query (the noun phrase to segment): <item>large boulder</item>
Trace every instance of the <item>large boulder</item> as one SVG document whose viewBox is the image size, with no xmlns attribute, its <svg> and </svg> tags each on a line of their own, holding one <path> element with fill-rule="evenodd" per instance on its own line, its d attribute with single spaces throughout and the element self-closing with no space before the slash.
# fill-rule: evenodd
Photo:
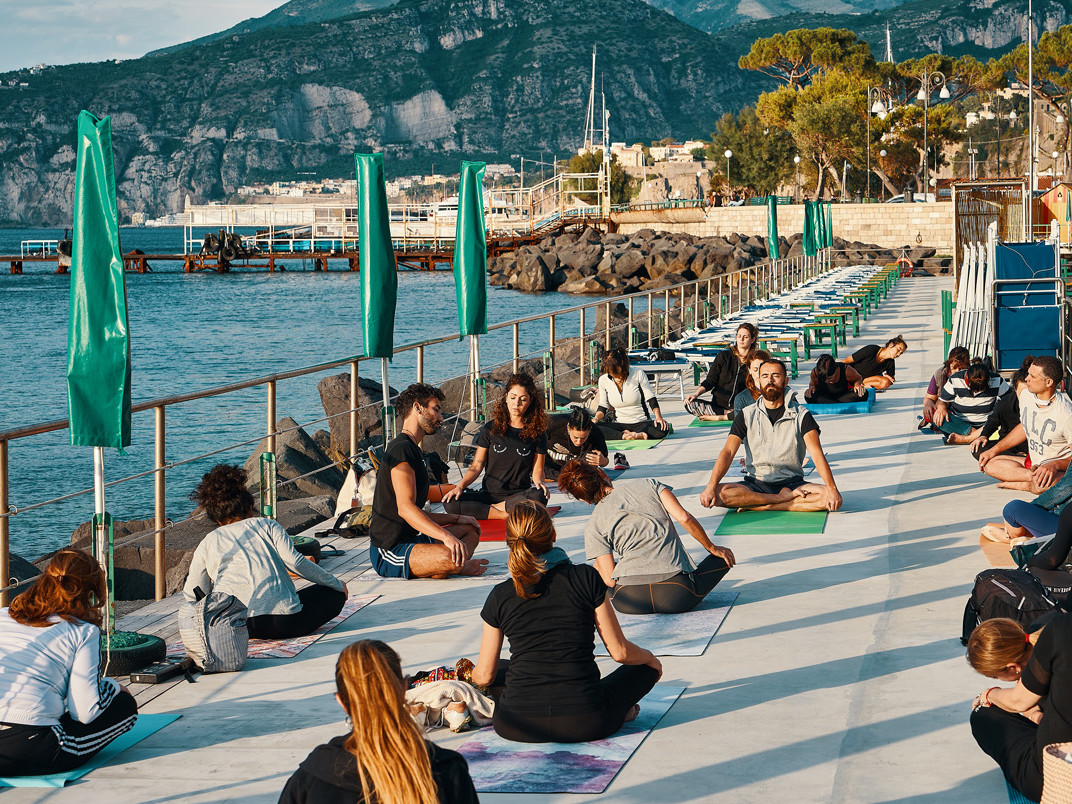
<svg viewBox="0 0 1072 804">
<path fill-rule="evenodd" d="M 315 441 L 291 417 L 285 417 L 277 422 L 277 429 L 281 432 L 276 437 L 275 453 L 277 478 L 279 482 L 277 489 L 277 499 L 282 500 L 327 495 L 334 498 L 341 488 L 345 479 L 345 474 Z M 260 462 L 261 456 L 269 447 L 265 438 L 243 466 L 252 485 L 259 485 Z M 348 448 L 342 454 L 348 453 Z"/>
<path fill-rule="evenodd" d="M 597 274 L 596 276 L 590 277 L 574 282 L 568 282 L 559 287 L 559 291 L 570 294 L 604 294 L 609 286 L 603 282 L 600 277 L 604 277 L 613 276 L 613 274 Z"/>
<path fill-rule="evenodd" d="M 350 372 L 323 378 L 318 385 L 318 389 L 324 410 L 329 419 L 332 447 L 345 455 L 350 453 Z M 380 383 L 359 375 L 358 382 L 358 397 L 357 401 L 359 438 L 364 439 L 373 434 L 380 434 L 381 428 L 382 387 Z M 398 392 L 393 388 L 389 388 L 389 395 L 393 398 Z"/>
<path fill-rule="evenodd" d="M 559 252 L 558 258 L 562 266 L 568 270 L 579 270 L 586 276 L 592 273 L 603 257 L 603 246 L 599 242 L 592 244 L 586 243 L 577 245 Z"/>
<path fill-rule="evenodd" d="M 554 281 L 552 277 L 559 267 L 559 261 L 557 255 L 548 251 L 518 253 L 518 268 L 510 283 L 510 287 L 527 292 L 543 292 L 554 288 Z"/>
<path fill-rule="evenodd" d="M 613 272 L 624 279 L 629 279 L 645 272 L 645 259 L 644 255 L 641 251 L 634 249 L 628 249 L 613 260 L 612 267 Z M 600 273 L 606 270 L 600 265 Z"/>
</svg>

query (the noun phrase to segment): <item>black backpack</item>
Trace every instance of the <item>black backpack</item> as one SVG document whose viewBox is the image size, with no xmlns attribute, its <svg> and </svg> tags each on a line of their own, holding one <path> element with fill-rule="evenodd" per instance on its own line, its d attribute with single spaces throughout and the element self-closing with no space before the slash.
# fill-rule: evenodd
<svg viewBox="0 0 1072 804">
<path fill-rule="evenodd" d="M 966 604 L 963 620 L 961 642 L 966 645 L 972 632 L 977 625 L 985 620 L 996 618 L 1010 618 L 1026 628 L 1040 617 L 1061 610 L 1058 602 L 1046 587 L 1029 571 L 1018 569 L 991 569 L 980 573 L 976 577 L 973 591 Z"/>
</svg>

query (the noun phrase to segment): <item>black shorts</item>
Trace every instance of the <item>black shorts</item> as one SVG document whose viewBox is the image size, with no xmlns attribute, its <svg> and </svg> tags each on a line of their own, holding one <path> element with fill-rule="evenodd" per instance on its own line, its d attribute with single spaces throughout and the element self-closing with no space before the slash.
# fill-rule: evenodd
<svg viewBox="0 0 1072 804">
<path fill-rule="evenodd" d="M 793 478 L 775 483 L 767 483 L 745 475 L 741 483 L 753 491 L 762 494 L 775 495 L 779 494 L 786 489 L 793 490 L 805 484 L 806 480 L 802 477 Z"/>
</svg>

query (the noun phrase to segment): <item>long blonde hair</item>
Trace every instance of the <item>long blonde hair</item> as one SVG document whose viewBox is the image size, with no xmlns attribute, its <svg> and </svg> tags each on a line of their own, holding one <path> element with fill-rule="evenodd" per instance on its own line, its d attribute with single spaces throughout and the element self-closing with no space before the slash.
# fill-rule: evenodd
<svg viewBox="0 0 1072 804">
<path fill-rule="evenodd" d="M 992 677 L 1004 671 L 1011 664 L 1026 665 L 1041 630 L 1028 636 L 1018 622 L 1007 618 L 993 618 L 978 624 L 971 634 L 967 646 L 967 660 L 976 671 L 985 676 Z"/>
<path fill-rule="evenodd" d="M 536 501 L 524 500 L 515 506 L 509 515 L 506 525 L 506 539 L 509 549 L 508 567 L 518 596 L 526 600 L 540 596 L 530 588 L 537 583 L 546 571 L 546 564 L 540 557 L 553 548 L 555 537 L 555 530 L 546 508 Z"/>
<path fill-rule="evenodd" d="M 420 730 L 406 709 L 401 664 L 398 654 L 389 645 L 377 640 L 361 640 L 346 647 L 337 660 L 335 674 L 337 692 L 352 724 L 352 729 L 343 746 L 355 758 L 365 801 L 375 800 L 384 804 L 438 804 L 438 799 L 427 747 Z"/>
</svg>

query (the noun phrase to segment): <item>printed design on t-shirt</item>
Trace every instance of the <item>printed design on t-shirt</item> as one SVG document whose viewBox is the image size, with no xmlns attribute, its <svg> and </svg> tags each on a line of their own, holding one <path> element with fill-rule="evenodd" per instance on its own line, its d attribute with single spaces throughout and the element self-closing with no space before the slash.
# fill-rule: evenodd
<svg viewBox="0 0 1072 804">
<path fill-rule="evenodd" d="M 532 449 L 529 447 L 524 449 L 520 448 L 515 448 L 518 455 L 522 457 L 526 457 L 532 454 Z"/>
<path fill-rule="evenodd" d="M 504 453 L 508 450 L 506 445 L 501 445 L 496 443 L 491 445 L 491 447 L 494 452 L 499 454 Z"/>
</svg>

